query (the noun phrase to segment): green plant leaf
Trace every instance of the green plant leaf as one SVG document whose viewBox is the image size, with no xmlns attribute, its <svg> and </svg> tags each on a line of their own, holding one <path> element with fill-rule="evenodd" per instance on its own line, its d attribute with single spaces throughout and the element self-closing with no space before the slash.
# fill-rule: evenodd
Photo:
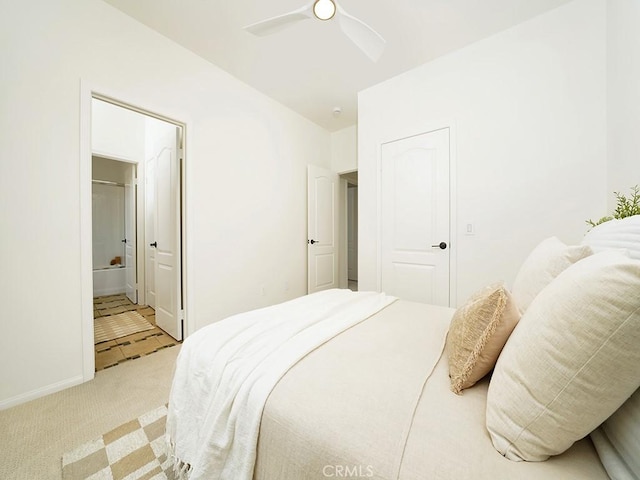
<svg viewBox="0 0 640 480">
<path fill-rule="evenodd" d="M 629 197 L 622 193 L 618 192 L 614 192 L 617 203 L 613 213 L 611 216 L 606 216 L 601 218 L 595 222 L 591 220 L 586 220 L 586 223 L 592 227 L 602 224 L 613 219 L 620 219 L 636 215 L 640 215 L 640 185 L 631 187 L 631 193 Z"/>
</svg>

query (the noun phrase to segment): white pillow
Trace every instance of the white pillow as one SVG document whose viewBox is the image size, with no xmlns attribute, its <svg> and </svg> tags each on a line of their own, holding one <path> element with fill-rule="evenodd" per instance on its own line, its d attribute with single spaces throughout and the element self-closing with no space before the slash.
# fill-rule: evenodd
<svg viewBox="0 0 640 480">
<path fill-rule="evenodd" d="M 640 215 L 636 215 L 627 218 L 610 220 L 591 229 L 585 236 L 582 243 L 591 246 L 594 252 L 598 252 L 607 249 L 626 249 L 631 257 L 640 259 Z"/>
<path fill-rule="evenodd" d="M 487 395 L 487 426 L 495 448 L 510 460 L 541 461 L 566 450 L 577 440 L 588 434 L 610 416 L 640 385 L 640 262 L 612 249 L 593 255 L 572 265 L 563 272 L 537 296 L 514 330 L 497 361 Z"/>
<path fill-rule="evenodd" d="M 538 244 L 525 260 L 516 277 L 511 293 L 520 311 L 524 313 L 538 293 L 565 269 L 579 260 L 592 254 L 592 248 L 586 245 L 567 246 L 556 237 L 551 237 Z"/>
<path fill-rule="evenodd" d="M 612 479 L 619 480 L 627 479 L 631 480 L 640 478 L 640 390 L 637 390 L 633 396 L 628 400 L 605 422 L 597 429 L 591 433 L 591 438 L 602 462 L 609 475 Z"/>
</svg>

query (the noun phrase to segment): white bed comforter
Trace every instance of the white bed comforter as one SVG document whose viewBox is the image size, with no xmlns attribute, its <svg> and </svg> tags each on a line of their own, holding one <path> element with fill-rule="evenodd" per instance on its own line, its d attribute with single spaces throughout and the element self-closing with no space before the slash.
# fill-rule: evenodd
<svg viewBox="0 0 640 480">
<path fill-rule="evenodd" d="M 167 420 L 167 438 L 175 458 L 177 471 L 192 480 L 252 480 L 260 422 L 266 400 L 280 378 L 304 356 L 340 333 L 378 312 L 393 302 L 396 298 L 373 292 L 352 292 L 348 290 L 327 290 L 277 305 L 234 316 L 201 329 L 185 340 L 178 358 L 170 398 Z"/>
</svg>

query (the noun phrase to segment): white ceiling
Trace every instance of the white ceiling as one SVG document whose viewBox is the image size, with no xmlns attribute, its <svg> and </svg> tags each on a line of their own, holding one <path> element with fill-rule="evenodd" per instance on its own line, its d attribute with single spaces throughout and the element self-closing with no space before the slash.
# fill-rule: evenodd
<svg viewBox="0 0 640 480">
<path fill-rule="evenodd" d="M 343 8 L 372 27 L 386 39 L 386 50 L 378 63 L 373 63 L 344 36 L 335 21 L 304 20 L 278 33 L 265 37 L 255 37 L 242 29 L 246 25 L 287 12 L 305 5 L 308 0 L 104 0 L 110 4 L 202 57 L 330 131 L 335 131 L 357 123 L 357 92 L 440 56 L 498 32 L 569 1 L 563 0 L 338 0 Z M 337 117 L 332 114 L 334 107 L 341 107 L 343 114 Z"/>
</svg>

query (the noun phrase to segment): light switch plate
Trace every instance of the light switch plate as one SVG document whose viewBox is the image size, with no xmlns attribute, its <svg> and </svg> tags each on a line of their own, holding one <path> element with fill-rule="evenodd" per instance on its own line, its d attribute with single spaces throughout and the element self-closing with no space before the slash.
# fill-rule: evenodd
<svg viewBox="0 0 640 480">
<path fill-rule="evenodd" d="M 472 223 L 466 223 L 464 229 L 464 234 L 467 235 L 472 236 L 470 235 L 475 235 L 475 225 Z"/>
</svg>

